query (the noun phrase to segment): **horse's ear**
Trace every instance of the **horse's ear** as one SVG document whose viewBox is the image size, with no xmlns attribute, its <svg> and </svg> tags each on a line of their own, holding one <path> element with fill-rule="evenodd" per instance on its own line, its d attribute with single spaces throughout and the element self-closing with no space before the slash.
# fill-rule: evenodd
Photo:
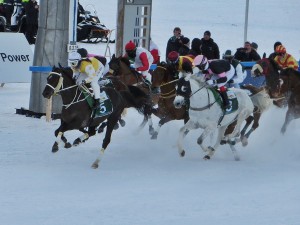
<svg viewBox="0 0 300 225">
<path fill-rule="evenodd" d="M 58 62 L 59 68 L 63 68 L 61 64 L 59 63 Z"/>
<path fill-rule="evenodd" d="M 112 56 L 112 59 L 115 59 L 116 58 L 114 53 Z"/>
<path fill-rule="evenodd" d="M 266 51 L 265 53 L 264 51 L 263 56 L 262 58 L 266 58 Z"/>
</svg>

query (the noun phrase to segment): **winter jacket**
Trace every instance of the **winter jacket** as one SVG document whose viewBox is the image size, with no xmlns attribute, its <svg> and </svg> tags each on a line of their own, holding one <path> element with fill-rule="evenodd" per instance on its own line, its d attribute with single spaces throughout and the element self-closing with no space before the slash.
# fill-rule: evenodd
<svg viewBox="0 0 300 225">
<path fill-rule="evenodd" d="M 253 49 L 248 53 L 249 52 L 246 52 L 244 48 L 239 48 L 234 55 L 234 58 L 242 62 L 255 61 L 257 61 L 261 59 L 261 58 L 257 52 Z"/>
<path fill-rule="evenodd" d="M 172 51 L 174 51 L 178 52 L 178 51 L 182 44 L 181 45 L 180 38 L 176 38 L 176 36 L 172 36 L 168 41 L 167 43 L 166 52 L 166 60 L 167 62 L 167 58 L 168 54 Z"/>
<path fill-rule="evenodd" d="M 205 40 L 203 37 L 201 40 L 201 51 L 204 56 L 206 56 L 207 59 L 220 59 L 220 54 L 218 45 L 217 45 L 211 37 L 209 40 Z"/>
</svg>

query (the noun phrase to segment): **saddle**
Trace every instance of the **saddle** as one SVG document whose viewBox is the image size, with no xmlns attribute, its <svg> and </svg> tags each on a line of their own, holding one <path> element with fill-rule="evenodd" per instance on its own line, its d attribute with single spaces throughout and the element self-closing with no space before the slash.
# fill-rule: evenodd
<svg viewBox="0 0 300 225">
<path fill-rule="evenodd" d="M 95 100 L 91 94 L 93 90 L 89 90 L 89 93 L 85 88 L 81 87 L 80 88 L 80 89 L 84 95 L 87 102 L 90 108 L 93 109 L 92 113 L 92 117 L 95 118 L 106 116 L 112 113 L 113 111 L 113 106 L 111 101 L 109 97 L 106 93 L 105 91 L 101 90 L 100 93 L 100 104 L 96 107 L 94 107 L 95 101 Z"/>
<path fill-rule="evenodd" d="M 227 93 L 229 102 L 231 106 L 230 109 L 224 109 L 223 105 L 223 99 L 222 99 L 220 91 L 216 88 L 214 87 L 210 87 L 211 92 L 212 91 L 217 103 L 219 104 L 223 111 L 224 115 L 226 115 L 235 112 L 238 108 L 238 103 L 237 98 L 235 94 L 230 88 L 226 91 Z"/>
</svg>

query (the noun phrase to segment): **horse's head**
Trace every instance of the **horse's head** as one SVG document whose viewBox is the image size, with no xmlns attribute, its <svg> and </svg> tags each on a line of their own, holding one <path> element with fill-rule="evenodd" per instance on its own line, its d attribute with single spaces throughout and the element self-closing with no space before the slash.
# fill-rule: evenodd
<svg viewBox="0 0 300 225">
<path fill-rule="evenodd" d="M 272 59 L 266 58 L 264 58 L 256 62 L 256 64 L 252 67 L 251 74 L 255 77 L 264 75 L 266 80 L 266 85 L 269 91 L 269 93 L 272 98 L 276 98 L 280 97 L 280 86 L 279 71 L 281 70 L 277 63 Z"/>
<path fill-rule="evenodd" d="M 47 78 L 47 83 L 44 89 L 42 94 L 44 97 L 49 99 L 52 95 L 57 93 L 62 87 L 63 86 L 67 87 L 75 84 L 75 81 L 72 79 L 73 73 L 72 69 L 69 67 L 63 68 L 65 67 L 53 67 Z"/>
<path fill-rule="evenodd" d="M 177 83 L 176 96 L 173 103 L 176 109 L 177 108 L 181 108 L 183 104 L 184 105 L 186 101 L 185 100 L 190 98 L 191 92 L 190 77 L 183 77 L 179 79 Z"/>
<path fill-rule="evenodd" d="M 292 68 L 285 68 L 287 69 L 283 69 L 280 74 L 280 91 L 283 93 L 285 93 L 289 91 L 293 91 L 293 89 L 297 86 L 299 86 L 300 82 L 300 72 L 295 70 Z"/>
</svg>

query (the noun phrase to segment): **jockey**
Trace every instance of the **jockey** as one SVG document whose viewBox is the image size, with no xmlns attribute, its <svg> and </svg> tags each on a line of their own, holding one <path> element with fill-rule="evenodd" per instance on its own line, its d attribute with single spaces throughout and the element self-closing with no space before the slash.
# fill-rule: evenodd
<svg viewBox="0 0 300 225">
<path fill-rule="evenodd" d="M 133 61 L 135 70 L 141 73 L 147 84 L 151 85 L 151 76 L 149 72 L 150 67 L 154 60 L 152 55 L 149 51 L 142 47 L 136 47 L 136 45 L 131 41 L 129 41 L 125 46 L 125 50 L 126 52 L 125 57 L 128 57 L 130 61 Z"/>
<path fill-rule="evenodd" d="M 86 49 L 82 48 L 80 48 L 75 52 L 71 53 L 69 57 L 69 62 L 74 73 L 74 77 L 78 80 L 75 82 L 79 85 L 88 84 L 89 82 L 93 90 L 94 95 L 95 103 L 94 107 L 97 107 L 100 103 L 100 87 L 98 83 L 99 78 L 103 75 L 104 67 L 102 63 L 94 57 L 88 58 L 88 53 Z"/>
<path fill-rule="evenodd" d="M 229 79 L 230 80 L 234 75 L 235 71 L 233 66 L 226 60 L 222 60 L 217 59 L 213 60 L 207 60 L 207 58 L 203 55 L 197 55 L 193 61 L 193 65 L 199 69 L 205 76 L 207 80 L 207 84 L 211 86 L 218 86 L 222 98 L 223 100 L 225 110 L 229 110 L 231 106 L 230 105 L 227 94 L 225 85 Z M 217 75 L 217 79 L 215 79 L 211 76 L 216 75 Z"/>
<path fill-rule="evenodd" d="M 175 66 L 176 71 L 181 72 L 181 73 L 185 71 L 184 70 L 183 65 L 186 64 L 190 64 L 191 68 L 193 64 L 194 55 L 179 56 L 179 53 L 175 51 L 171 51 L 168 55 L 167 58 L 169 63 Z"/>
<path fill-rule="evenodd" d="M 228 60 L 230 64 L 234 67 L 235 71 L 233 78 L 228 81 L 226 86 L 229 87 L 241 88 L 239 84 L 243 82 L 247 75 L 245 70 L 243 69 L 242 65 L 241 65 L 239 60 L 235 59 L 234 58 L 232 54 L 231 55 L 231 50 L 226 50 L 226 51 L 223 56 L 223 59 Z"/>
<path fill-rule="evenodd" d="M 294 68 L 292 69 L 298 70 L 299 65 L 298 64 L 294 57 L 286 52 L 286 48 L 282 45 L 278 45 L 275 50 L 276 56 L 274 59 L 274 60 L 280 67 L 284 69 L 289 67 L 290 68 Z"/>
</svg>

